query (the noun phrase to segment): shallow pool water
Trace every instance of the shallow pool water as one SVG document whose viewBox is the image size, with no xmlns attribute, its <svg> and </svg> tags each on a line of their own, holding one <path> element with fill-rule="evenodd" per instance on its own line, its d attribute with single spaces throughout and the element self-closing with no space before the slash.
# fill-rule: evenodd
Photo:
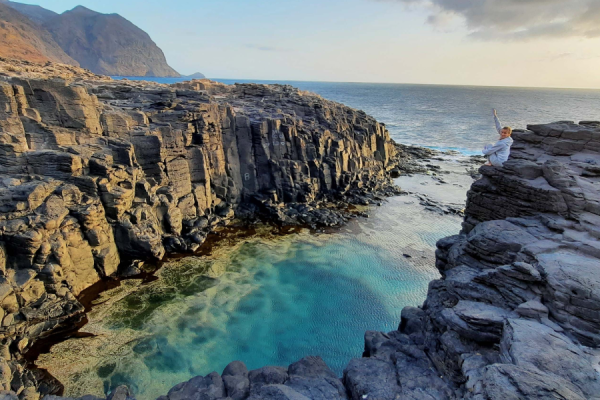
<svg viewBox="0 0 600 400">
<path fill-rule="evenodd" d="M 440 216 L 423 210 L 412 196 L 399 196 L 371 210 L 371 218 L 355 220 L 338 232 L 316 235 L 305 232 L 285 236 L 259 235 L 220 246 L 207 258 L 190 257 L 169 263 L 158 274 L 159 279 L 146 285 L 138 281 L 124 281 L 121 286 L 102 296 L 101 303 L 89 315 L 90 323 L 82 329 L 97 336 L 69 340 L 53 347 L 50 354 L 42 354 L 37 364 L 47 369 L 65 385 L 65 395 L 76 396 L 86 393 L 102 394 L 121 384 L 128 384 L 140 399 L 154 399 L 179 382 L 214 371 L 221 372 L 230 361 L 241 360 L 251 369 L 267 365 L 287 365 L 307 355 L 320 355 L 339 376 L 349 360 L 362 354 L 364 333 L 368 330 L 390 331 L 397 328 L 403 306 L 421 304 L 425 297 L 428 283 L 439 276 L 434 267 L 434 244 L 439 238 L 456 233 L 461 225 L 458 217 Z"/>
</svg>

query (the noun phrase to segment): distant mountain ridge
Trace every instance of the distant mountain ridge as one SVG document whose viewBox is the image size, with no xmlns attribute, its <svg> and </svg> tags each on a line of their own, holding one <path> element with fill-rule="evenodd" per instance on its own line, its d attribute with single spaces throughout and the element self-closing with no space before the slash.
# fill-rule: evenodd
<svg viewBox="0 0 600 400">
<path fill-rule="evenodd" d="M 88 69 L 95 73 L 107 75 L 134 76 L 179 77 L 179 73 L 169 66 L 163 52 L 152 40 L 148 34 L 118 14 L 102 14 L 82 6 L 78 6 L 61 14 L 46 9 L 40 6 L 24 4 L 6 0 L 0 0 L 0 21 L 10 28 L 10 32 L 3 32 L 4 27 L 0 25 L 0 56 L 39 62 L 54 61 L 80 66 Z"/>
</svg>

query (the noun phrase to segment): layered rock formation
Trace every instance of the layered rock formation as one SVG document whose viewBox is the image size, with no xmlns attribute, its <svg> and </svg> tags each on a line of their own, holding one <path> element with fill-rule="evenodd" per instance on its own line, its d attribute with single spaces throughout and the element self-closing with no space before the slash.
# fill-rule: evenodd
<svg viewBox="0 0 600 400">
<path fill-rule="evenodd" d="M 503 168 L 481 167 L 483 178 L 473 184 L 468 196 L 462 234 L 441 240 L 438 244 L 437 266 L 444 278 L 431 283 L 427 299 L 421 309 L 404 309 L 400 332 L 381 337 L 386 346 L 398 346 L 409 338 L 412 348 L 423 350 L 432 366 L 466 398 L 485 399 L 510 398 L 552 398 L 569 399 L 598 398 L 600 394 L 599 356 L 600 308 L 600 207 L 600 123 L 559 122 L 553 124 L 529 126 L 527 131 L 516 131 L 511 157 Z M 379 346 L 376 341 L 367 341 L 367 350 L 377 355 Z"/>
<path fill-rule="evenodd" d="M 366 332 L 364 358 L 350 360 L 340 380 L 319 357 L 307 357 L 287 367 L 266 367 L 249 372 L 240 362 L 232 362 L 220 375 L 215 372 L 205 377 L 196 377 L 173 388 L 160 400 L 199 399 L 428 399 L 469 399 L 486 400 L 509 399 L 600 399 L 600 164 L 600 122 L 560 122 L 554 124 L 529 126 L 527 131 L 517 131 L 511 157 L 502 168 L 483 166 L 480 171 L 483 176 L 469 191 L 463 230 L 460 234 L 438 241 L 436 256 L 441 279 L 431 282 L 426 301 L 421 308 L 408 307 L 403 310 L 399 330 L 387 333 Z M 124 398 L 129 392 L 122 386 L 114 394 Z"/>
<path fill-rule="evenodd" d="M 386 171 L 394 167 L 395 148 L 385 127 L 363 113 L 287 86 L 242 85 L 228 86 L 208 81 L 192 81 L 171 86 L 144 82 L 114 81 L 106 77 L 84 74 L 76 67 L 48 66 L 3 61 L 0 84 L 0 334 L 3 343 L 0 365 L 0 389 L 12 389 L 22 398 L 36 398 L 41 389 L 34 376 L 19 363 L 19 354 L 25 352 L 35 339 L 82 313 L 82 307 L 75 297 L 102 278 L 117 275 L 120 265 L 136 259 L 161 259 L 168 253 L 196 250 L 214 226 L 230 222 L 236 215 L 245 218 L 263 217 L 286 224 L 335 225 L 346 220 L 345 201 L 373 202 L 377 196 L 396 192 Z M 323 207 L 334 201 L 338 207 Z"/>
</svg>

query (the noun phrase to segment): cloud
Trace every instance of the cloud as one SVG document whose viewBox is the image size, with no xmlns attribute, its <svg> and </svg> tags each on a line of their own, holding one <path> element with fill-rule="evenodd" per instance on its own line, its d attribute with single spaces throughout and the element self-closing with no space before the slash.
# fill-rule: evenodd
<svg viewBox="0 0 600 400">
<path fill-rule="evenodd" d="M 410 7 L 423 7 L 430 10 L 431 14 L 428 19 L 429 23 L 435 26 L 457 17 L 464 19 L 472 37 L 485 40 L 524 40 L 541 37 L 572 37 L 595 38 L 600 37 L 600 0 L 376 0 L 379 1 L 398 2 Z"/>
<path fill-rule="evenodd" d="M 563 53 L 548 55 L 541 59 L 545 61 L 548 60 L 552 61 L 561 60 L 592 60 L 600 58 L 600 55 L 596 54 L 583 54 L 567 52 Z"/>
<path fill-rule="evenodd" d="M 291 51 L 291 49 L 276 47 L 260 45 L 252 44 L 246 44 L 245 47 L 262 51 L 269 52 L 284 52 Z"/>
</svg>

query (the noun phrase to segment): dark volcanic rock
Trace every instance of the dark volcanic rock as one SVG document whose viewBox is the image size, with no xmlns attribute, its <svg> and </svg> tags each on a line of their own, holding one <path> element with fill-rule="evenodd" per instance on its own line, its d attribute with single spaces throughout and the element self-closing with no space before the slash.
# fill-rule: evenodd
<svg viewBox="0 0 600 400">
<path fill-rule="evenodd" d="M 311 399 L 325 400 L 330 399 L 347 399 L 346 390 L 340 379 L 329 368 L 320 357 L 308 356 L 292 364 L 288 368 L 288 372 L 289 378 L 285 385 L 292 388 L 299 393 Z"/>
<path fill-rule="evenodd" d="M 580 390 L 568 381 L 554 376 L 545 374 L 534 368 L 530 368 L 522 367 L 510 364 L 494 364 L 489 366 L 485 367 L 483 377 L 484 381 L 483 392 L 484 399 L 535 399 L 582 400 L 586 398 Z"/>
<path fill-rule="evenodd" d="M 73 9 L 45 20 L 43 25 L 52 35 L 54 39 L 69 56 L 78 61 L 81 66 L 99 74 L 127 76 L 155 76 L 178 77 L 178 73 L 169 66 L 162 51 L 151 39 L 148 34 L 118 14 L 101 14 L 78 5 Z"/>
</svg>

